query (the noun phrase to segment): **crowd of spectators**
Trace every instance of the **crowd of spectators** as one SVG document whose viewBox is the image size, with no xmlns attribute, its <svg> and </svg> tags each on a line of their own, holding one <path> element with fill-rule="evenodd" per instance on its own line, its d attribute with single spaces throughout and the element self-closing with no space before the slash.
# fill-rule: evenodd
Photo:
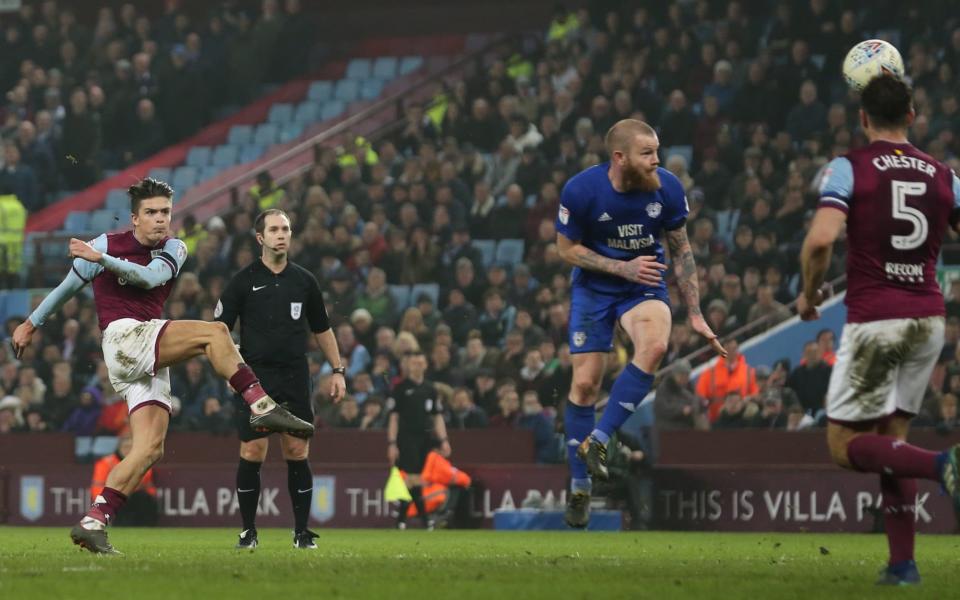
<svg viewBox="0 0 960 600">
<path fill-rule="evenodd" d="M 558 430 L 572 372 L 566 327 L 569 307 L 569 267 L 558 258 L 554 225 L 562 186 L 576 171 L 605 160 L 603 135 L 614 121 L 630 116 L 647 120 L 659 128 L 664 165 L 684 182 L 690 204 L 689 232 L 700 272 L 701 308 L 721 336 L 762 317 L 771 325 L 791 314 L 786 305 L 798 294 L 797 252 L 817 201 L 815 181 L 828 160 L 866 141 L 858 128 L 856 99 L 843 86 L 838 70 L 847 47 L 882 30 L 903 50 L 916 91 L 917 121 L 912 134 L 919 147 L 956 167 L 958 105 L 955 73 L 960 64 L 960 29 L 938 2 L 922 10 L 889 3 L 891 11 L 844 9 L 826 1 L 784 2 L 765 12 L 763 2 L 701 0 L 635 8 L 632 3 L 571 13 L 560 9 L 541 48 L 530 55 L 506 49 L 478 76 L 454 82 L 429 106 L 410 104 L 397 134 L 372 142 L 349 136 L 343 147 L 322 150 L 311 170 L 280 187 L 265 174 L 232 212 L 186 227 L 191 254 L 167 306 L 167 317 L 208 319 L 229 275 L 259 255 L 251 224 L 264 199 L 291 214 L 295 233 L 289 257 L 317 274 L 348 370 L 348 398 L 338 407 L 327 403 L 328 366 L 310 358 L 318 427 L 382 428 L 393 385 L 403 377 L 404 355 L 419 347 L 429 357 L 428 379 L 437 382 L 450 428 L 507 427 L 533 430 L 539 461 L 559 461 Z M 837 341 L 828 330 L 807 345 L 801 364 L 749 365 L 732 340 L 730 357 L 710 365 L 698 382 L 690 382 L 691 364 L 680 359 L 698 348 L 673 283 L 669 281 L 675 316 L 667 359 L 679 365 L 658 387 L 658 425 L 667 428 L 759 427 L 792 430 L 823 424 L 823 399 Z M 89 299 L 71 303 L 39 335 L 37 349 L 18 363 L 1 354 L 0 388 L 9 396 L 0 403 L 0 432 L 13 427 L 92 431 L 118 422 L 97 342 L 99 334 Z M 199 358 L 174 372 L 174 428 L 229 431 L 230 396 Z M 931 383 L 926 421 L 953 428 L 959 387 L 960 284 L 954 291 L 944 359 Z M 474 239 L 525 239 L 524 262 L 485 266 Z M 398 307 L 389 286 L 439 283 L 439 296 L 417 295 L 409 307 Z M 619 339 L 609 358 L 608 387 L 630 354 Z M 17 420 L 1 407 L 18 402 L 25 407 Z M 830 277 L 842 274 L 843 254 L 837 252 Z"/>
<path fill-rule="evenodd" d="M 237 9 L 235 2 L 223 2 L 205 18 L 192 18 L 179 0 L 165 0 L 161 15 L 146 15 L 133 3 L 92 7 L 55 0 L 24 1 L 18 12 L 0 16 L 0 88 L 5 96 L 0 102 L 0 186 L 11 189 L 31 213 L 59 198 L 60 192 L 83 189 L 99 180 L 104 169 L 118 169 L 147 158 L 164 147 L 188 137 L 210 121 L 219 107 L 250 102 L 265 81 L 284 81 L 307 67 L 307 54 L 312 42 L 309 18 L 302 14 L 299 0 L 268 0 L 263 0 L 258 15 Z"/>
</svg>

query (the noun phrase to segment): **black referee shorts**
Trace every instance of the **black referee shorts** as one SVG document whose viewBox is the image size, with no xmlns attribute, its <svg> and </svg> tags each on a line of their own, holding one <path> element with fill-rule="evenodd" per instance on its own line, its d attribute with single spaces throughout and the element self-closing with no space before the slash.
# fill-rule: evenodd
<svg viewBox="0 0 960 600">
<path fill-rule="evenodd" d="M 436 445 L 432 436 L 425 432 L 424 434 L 419 436 L 409 435 L 410 436 L 399 435 L 397 440 L 399 454 L 396 465 L 400 469 L 410 474 L 421 474 L 428 454 Z"/>
<path fill-rule="evenodd" d="M 294 367 L 275 367 L 251 366 L 265 391 L 277 402 L 296 416 L 312 424 L 314 417 L 311 401 L 311 387 L 308 370 L 305 365 Z M 250 408 L 239 394 L 234 394 L 234 401 L 237 405 L 235 416 L 239 439 L 245 442 L 270 436 L 270 432 L 254 431 L 249 422 Z"/>
</svg>

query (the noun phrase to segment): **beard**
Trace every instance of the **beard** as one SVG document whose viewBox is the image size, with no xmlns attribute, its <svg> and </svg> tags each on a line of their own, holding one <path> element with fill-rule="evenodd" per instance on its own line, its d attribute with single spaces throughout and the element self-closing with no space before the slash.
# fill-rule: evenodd
<svg viewBox="0 0 960 600">
<path fill-rule="evenodd" d="M 648 170 L 641 169 L 628 164 L 623 166 L 621 171 L 622 175 L 622 182 L 625 190 L 638 190 L 644 192 L 653 192 L 660 189 L 661 183 L 656 169 Z"/>
</svg>

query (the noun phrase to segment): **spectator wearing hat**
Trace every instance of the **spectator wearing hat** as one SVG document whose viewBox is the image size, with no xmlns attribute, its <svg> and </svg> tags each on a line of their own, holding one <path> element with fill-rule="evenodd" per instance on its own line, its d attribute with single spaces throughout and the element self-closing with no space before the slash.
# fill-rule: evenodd
<svg viewBox="0 0 960 600">
<path fill-rule="evenodd" d="M 373 318 L 369 311 L 363 308 L 356 308 L 350 315 L 349 321 L 353 328 L 354 334 L 358 342 L 368 349 L 372 348 L 375 343 L 375 331 Z"/>
<path fill-rule="evenodd" d="M 90 386 L 83 389 L 79 396 L 79 403 L 70 413 L 60 431 L 87 436 L 94 434 L 101 410 L 102 392 L 99 388 Z"/>
<path fill-rule="evenodd" d="M 748 364 L 745 357 L 739 352 L 739 342 L 734 338 L 728 341 L 725 345 L 728 354 L 726 358 L 716 358 L 714 364 L 703 372 L 697 381 L 696 388 L 696 394 L 709 402 L 708 417 L 711 423 L 715 421 L 729 394 L 736 394 L 741 399 L 754 397 L 759 391 L 756 379 L 755 369 Z M 732 408 L 736 408 L 735 402 Z"/>
<path fill-rule="evenodd" d="M 672 363 L 657 389 L 654 410 L 657 427 L 663 430 L 688 429 L 708 429 L 708 424 L 702 410 L 701 401 L 694 392 L 690 379 L 691 365 L 688 360 L 682 359 Z"/>
<path fill-rule="evenodd" d="M 15 396 L 9 395 L 4 397 L 0 401 L 0 434 L 10 433 L 19 429 L 22 424 L 22 415 L 21 417 L 22 405 L 21 400 Z"/>
</svg>

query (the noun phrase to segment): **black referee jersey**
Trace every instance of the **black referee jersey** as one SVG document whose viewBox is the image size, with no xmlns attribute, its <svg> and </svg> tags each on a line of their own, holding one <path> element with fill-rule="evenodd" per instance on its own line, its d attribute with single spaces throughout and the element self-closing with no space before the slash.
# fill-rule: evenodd
<svg viewBox="0 0 960 600">
<path fill-rule="evenodd" d="M 285 367 L 305 365 L 309 332 L 318 333 L 329 330 L 329 322 L 320 287 L 316 277 L 306 269 L 290 261 L 281 273 L 273 273 L 259 258 L 235 274 L 226 287 L 215 311 L 215 319 L 224 323 L 232 330 L 237 318 L 241 319 L 240 352 L 247 364 L 271 367 Z"/>
</svg>

